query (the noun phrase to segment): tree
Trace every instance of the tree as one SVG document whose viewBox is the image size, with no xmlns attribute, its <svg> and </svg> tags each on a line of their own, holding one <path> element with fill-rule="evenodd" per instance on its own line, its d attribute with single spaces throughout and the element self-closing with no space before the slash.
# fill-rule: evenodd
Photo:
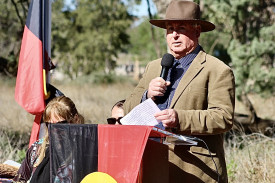
<svg viewBox="0 0 275 183">
<path fill-rule="evenodd" d="M 129 32 L 131 45 L 129 45 L 129 53 L 131 53 L 137 60 L 146 61 L 142 63 L 145 65 L 149 62 L 148 61 L 156 59 L 160 57 L 165 53 L 167 52 L 166 47 L 165 34 L 165 30 L 160 28 L 152 27 L 151 26 L 148 19 L 144 17 L 142 23 L 137 26 L 132 28 Z M 157 54 L 155 45 L 152 40 L 152 35 L 151 30 L 154 29 L 155 35 L 155 40 L 159 46 L 159 54 Z"/>
<path fill-rule="evenodd" d="M 56 25 L 57 27 L 58 34 L 54 34 L 57 40 L 54 45 L 59 66 L 72 78 L 76 77 L 80 74 L 87 75 L 94 71 L 104 69 L 108 73 L 113 67 L 119 52 L 125 51 L 125 47 L 129 42 L 129 37 L 126 33 L 126 31 L 130 26 L 132 22 L 132 16 L 127 11 L 127 7 L 119 0 L 114 1 L 112 0 L 79 0 L 74 2 L 76 2 L 76 6 L 74 10 L 64 11 L 62 16 L 66 19 L 65 23 L 61 22 L 65 26 Z"/>
<path fill-rule="evenodd" d="M 205 9 L 208 11 L 208 17 L 217 25 L 217 30 L 231 36 L 227 49 L 227 51 L 230 56 L 236 79 L 236 92 L 237 96 L 247 107 L 251 112 L 251 123 L 253 123 L 257 117 L 254 108 L 249 100 L 248 95 L 252 93 L 256 93 L 266 97 L 273 95 L 275 91 L 275 71 L 274 66 L 275 56 L 274 52 L 275 48 L 275 36 L 274 32 L 275 14 L 274 10 L 275 6 L 274 2 L 266 0 L 241 0 L 243 1 L 231 0 L 222 1 L 216 0 L 217 1 L 204 0 Z"/>
<path fill-rule="evenodd" d="M 16 76 L 17 70 L 17 61 L 19 56 L 20 50 L 21 40 L 23 33 L 25 22 L 27 16 L 27 12 L 29 4 L 27 0 L 23 0 L 16 2 L 13 0 L 5 0 L 1 3 L 0 10 L 0 41 L 1 39 L 0 46 L 1 51 L 0 54 L 0 71 L 3 75 L 7 75 L 11 77 Z"/>
<path fill-rule="evenodd" d="M 171 0 L 153 0 L 153 1 L 157 8 L 158 12 L 158 17 L 162 18 L 161 19 L 165 18 L 166 7 L 167 7 Z"/>
<path fill-rule="evenodd" d="M 115 64 L 115 60 L 119 52 L 125 51 L 125 46 L 129 44 L 129 37 L 126 33 L 132 22 L 133 17 L 127 12 L 127 7 L 119 0 L 72 0 L 76 7 L 67 7 L 64 0 L 53 0 L 52 7 L 52 59 L 62 70 L 72 78 L 74 78 L 81 74 L 85 75 L 97 70 L 105 70 L 107 73 Z M 29 4 L 29 0 L 4 0 L 0 7 L 0 35 L 1 41 L 0 46 L 1 50 L 0 57 L 0 72 L 8 75 L 15 76 L 16 74 L 22 36 L 27 15 Z M 140 0 L 128 0 L 132 2 L 140 2 Z"/>
</svg>

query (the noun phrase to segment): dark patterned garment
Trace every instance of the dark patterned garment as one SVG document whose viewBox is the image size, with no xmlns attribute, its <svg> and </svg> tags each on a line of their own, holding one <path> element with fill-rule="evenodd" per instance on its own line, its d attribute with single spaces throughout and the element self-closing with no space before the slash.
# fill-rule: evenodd
<svg viewBox="0 0 275 183">
<path fill-rule="evenodd" d="M 39 155 L 38 152 L 38 151 L 41 147 L 42 143 L 43 143 L 44 139 L 40 139 L 33 144 L 31 146 L 28 150 L 26 154 L 26 156 L 21 165 L 16 175 L 13 180 L 13 182 L 20 182 L 24 183 L 28 181 L 29 180 L 36 169 L 36 167 L 33 167 L 33 166 L 37 160 Z"/>
<path fill-rule="evenodd" d="M 57 174 L 55 178 L 54 183 L 71 183 L 72 181 L 72 174 L 73 169 L 72 165 L 68 165 L 68 166 L 64 164 L 62 165 L 60 165 L 62 166 L 58 169 Z"/>
</svg>

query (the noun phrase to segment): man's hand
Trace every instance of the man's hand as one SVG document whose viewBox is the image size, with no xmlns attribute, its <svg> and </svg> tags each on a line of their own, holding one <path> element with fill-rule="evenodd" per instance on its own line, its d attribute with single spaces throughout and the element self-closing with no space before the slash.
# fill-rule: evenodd
<svg viewBox="0 0 275 183">
<path fill-rule="evenodd" d="M 157 120 L 162 121 L 164 127 L 168 127 L 172 128 L 177 126 L 179 122 L 178 120 L 178 116 L 177 112 L 173 109 L 166 109 L 164 110 L 159 112 L 154 115 Z"/>
<path fill-rule="evenodd" d="M 156 78 L 151 80 L 151 83 L 150 81 L 149 86 L 147 94 L 147 98 L 152 98 L 152 100 L 155 100 L 154 96 L 163 96 L 166 91 L 168 85 L 169 87 L 170 83 L 169 81 L 165 81 L 163 78 L 159 77 Z"/>
</svg>

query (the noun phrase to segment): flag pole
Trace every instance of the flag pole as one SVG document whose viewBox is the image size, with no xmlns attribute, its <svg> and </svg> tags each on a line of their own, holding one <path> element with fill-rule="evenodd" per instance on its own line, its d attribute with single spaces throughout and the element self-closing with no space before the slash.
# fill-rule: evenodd
<svg viewBox="0 0 275 183">
<path fill-rule="evenodd" d="M 47 90 L 47 86 L 49 82 L 49 67 L 50 49 L 51 49 L 50 44 L 50 36 L 51 26 L 50 28 L 51 23 L 50 10 L 51 12 L 50 4 L 49 0 L 42 0 L 42 9 L 41 13 L 42 13 L 41 19 L 42 25 L 42 33 L 41 31 L 42 37 L 42 54 L 43 70 L 42 75 L 43 73 L 43 80 L 44 96 L 44 100 L 46 100 L 49 98 L 50 94 Z M 40 138 L 44 137 L 45 133 L 47 129 L 46 129 L 45 125 L 40 124 L 39 137 Z M 47 55 L 46 53 L 47 50 Z M 41 121 L 42 123 L 42 118 Z"/>
<path fill-rule="evenodd" d="M 46 29 L 45 22 L 46 24 L 45 18 L 46 20 L 45 11 L 45 1 L 48 1 L 46 0 L 42 0 L 42 17 L 41 15 L 42 21 L 42 52 L 43 68 L 43 78 L 44 94 L 46 99 L 47 95 L 47 86 L 46 88 L 47 84 L 48 72 L 46 71 L 45 64 L 46 60 L 45 55 L 45 43 L 46 39 L 45 34 L 45 27 Z"/>
</svg>

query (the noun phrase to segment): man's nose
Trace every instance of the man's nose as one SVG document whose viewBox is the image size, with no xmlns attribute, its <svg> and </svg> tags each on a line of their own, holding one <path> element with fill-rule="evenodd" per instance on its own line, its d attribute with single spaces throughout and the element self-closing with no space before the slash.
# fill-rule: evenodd
<svg viewBox="0 0 275 183">
<path fill-rule="evenodd" d="M 177 30 L 174 30 L 172 34 L 174 38 L 175 37 L 178 37 L 179 34 L 178 34 Z"/>
</svg>

